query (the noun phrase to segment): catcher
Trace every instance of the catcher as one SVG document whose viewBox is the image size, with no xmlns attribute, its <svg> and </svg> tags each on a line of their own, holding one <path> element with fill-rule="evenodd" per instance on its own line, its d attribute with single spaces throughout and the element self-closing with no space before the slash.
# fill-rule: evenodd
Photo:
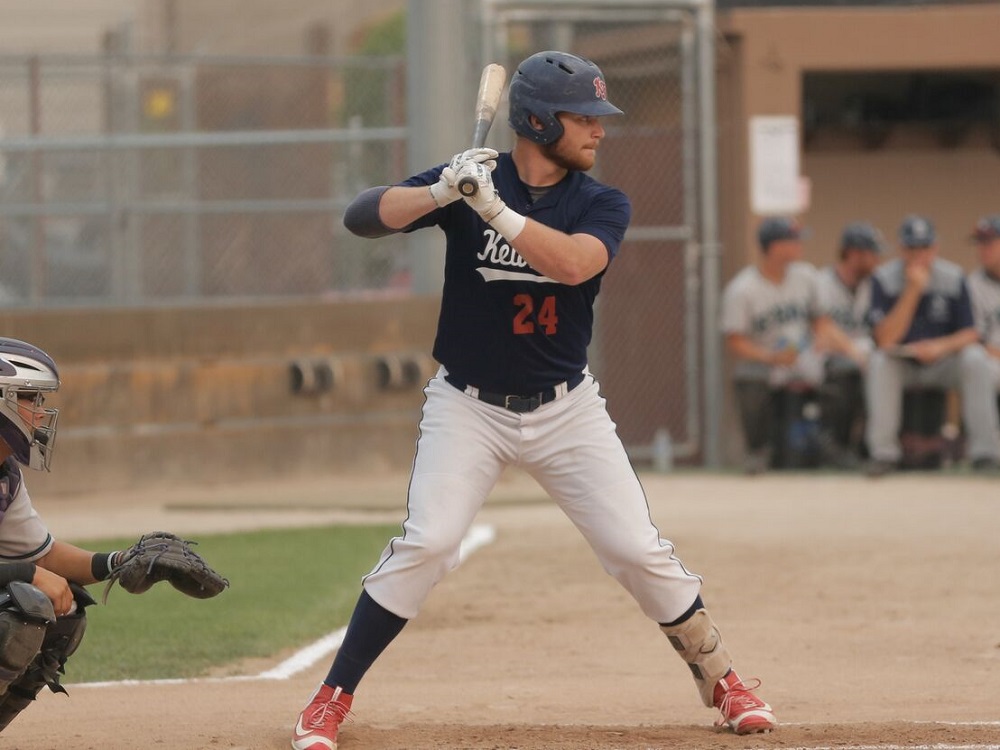
<svg viewBox="0 0 1000 750">
<path fill-rule="evenodd" d="M 0 337 L 0 732 L 31 703 L 46 684 L 53 692 L 66 692 L 59 682 L 66 661 L 78 648 L 86 626 L 86 607 L 96 604 L 83 586 L 107 580 L 104 598 L 115 581 L 131 593 L 141 593 L 163 579 L 190 597 L 207 598 L 220 594 L 230 583 L 205 563 L 186 541 L 166 532 L 147 533 L 125 551 L 91 552 L 53 538 L 32 505 L 23 480 L 21 466 L 48 471 L 54 446 L 58 410 L 45 406 L 46 394 L 57 391 L 60 383 L 55 363 L 45 352 L 23 341 Z"/>
</svg>

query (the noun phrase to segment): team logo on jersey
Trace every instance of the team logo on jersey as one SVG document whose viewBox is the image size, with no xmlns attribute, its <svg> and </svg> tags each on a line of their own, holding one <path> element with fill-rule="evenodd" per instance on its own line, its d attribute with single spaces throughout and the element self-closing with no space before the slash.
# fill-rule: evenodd
<svg viewBox="0 0 1000 750">
<path fill-rule="evenodd" d="M 485 281 L 515 280 L 537 282 L 550 282 L 554 280 L 533 272 L 527 262 L 505 240 L 501 234 L 488 227 L 484 232 L 485 244 L 482 250 L 475 256 L 481 261 L 485 261 L 495 267 L 485 266 L 480 266 L 477 270 Z M 506 270 L 514 268 L 527 270 Z"/>
<path fill-rule="evenodd" d="M 931 296 L 928 311 L 928 318 L 935 322 L 944 322 L 948 320 L 949 316 L 949 312 L 948 301 L 941 294 L 935 294 Z"/>
<path fill-rule="evenodd" d="M 607 90 L 605 81 L 599 77 L 595 77 L 593 81 L 596 97 L 605 101 L 607 100 Z"/>
<path fill-rule="evenodd" d="M 808 320 L 808 311 L 796 303 L 788 303 L 784 305 L 777 305 L 769 309 L 762 314 L 753 318 L 750 326 L 755 333 L 762 333 L 789 323 Z"/>
</svg>

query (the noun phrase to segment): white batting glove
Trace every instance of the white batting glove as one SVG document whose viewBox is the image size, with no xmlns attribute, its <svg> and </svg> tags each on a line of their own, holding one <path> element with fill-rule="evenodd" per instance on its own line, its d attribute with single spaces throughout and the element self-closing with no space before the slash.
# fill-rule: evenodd
<svg viewBox="0 0 1000 750">
<path fill-rule="evenodd" d="M 491 171 L 496 168 L 497 151 L 490 148 L 476 148 L 467 150 L 452 157 L 448 165 L 443 169 L 438 182 L 430 187 L 430 193 L 438 207 L 443 207 L 463 197 L 457 190 L 457 174 L 465 163 L 475 163 L 482 164 Z"/>
<path fill-rule="evenodd" d="M 488 223 L 509 241 L 513 241 L 523 229 L 526 222 L 526 218 L 508 207 L 500 197 L 493 183 L 491 171 L 483 163 L 466 162 L 456 176 L 458 182 L 468 176 L 476 181 L 478 189 L 475 195 L 463 196 L 463 200 Z"/>
<path fill-rule="evenodd" d="M 449 166 L 445 166 L 442 171 L 438 181 L 429 187 L 430 194 L 436 204 L 440 208 L 446 206 L 462 197 L 457 188 L 457 180 L 456 171 Z"/>
<path fill-rule="evenodd" d="M 491 148 L 482 147 L 470 149 L 454 156 L 448 165 L 457 173 L 466 162 L 481 163 L 491 171 L 496 168 L 498 152 Z"/>
<path fill-rule="evenodd" d="M 484 221 L 489 222 L 505 208 L 505 204 L 497 192 L 492 179 L 491 171 L 482 164 L 474 162 L 466 162 L 457 173 L 457 181 L 467 178 L 472 178 L 476 183 L 478 188 L 476 193 L 471 196 L 462 196 L 466 203 L 482 217 Z"/>
</svg>

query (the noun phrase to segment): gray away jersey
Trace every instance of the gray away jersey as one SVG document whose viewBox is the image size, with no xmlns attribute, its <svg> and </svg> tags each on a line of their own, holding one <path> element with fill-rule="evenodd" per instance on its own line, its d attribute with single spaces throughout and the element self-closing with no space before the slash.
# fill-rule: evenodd
<svg viewBox="0 0 1000 750">
<path fill-rule="evenodd" d="M 854 290 L 845 285 L 837 273 L 834 266 L 827 266 L 818 272 L 819 305 L 821 313 L 828 316 L 851 338 L 856 339 L 870 336 L 871 330 L 867 320 L 871 297 L 871 278 L 863 279 Z"/>
<path fill-rule="evenodd" d="M 775 350 L 788 347 L 804 350 L 811 344 L 811 323 L 821 314 L 818 303 L 817 272 L 814 266 L 803 261 L 789 264 L 782 284 L 775 284 L 763 276 L 756 265 L 746 267 L 731 280 L 724 291 L 722 305 L 722 328 L 724 334 L 742 334 L 758 345 Z"/>
<path fill-rule="evenodd" d="M 987 274 L 984 269 L 979 268 L 968 275 L 967 282 L 971 298 L 976 327 L 983 342 L 994 347 L 1000 347 L 1000 280 Z"/>
<path fill-rule="evenodd" d="M 34 561 L 48 553 L 54 541 L 46 526 L 33 507 L 22 477 L 21 469 L 12 457 L 0 464 L 0 562 Z"/>
</svg>

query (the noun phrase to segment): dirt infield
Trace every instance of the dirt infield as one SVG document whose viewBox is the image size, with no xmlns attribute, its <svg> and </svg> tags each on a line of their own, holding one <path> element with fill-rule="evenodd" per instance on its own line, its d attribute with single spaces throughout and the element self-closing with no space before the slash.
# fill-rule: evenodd
<svg viewBox="0 0 1000 750">
<path fill-rule="evenodd" d="M 571 524 L 522 476 L 504 481 L 477 520 L 495 527 L 496 540 L 472 556 L 433 591 L 424 609 L 369 673 L 356 698 L 354 722 L 342 731 L 340 750 L 606 748 L 610 750 L 859 747 L 1000 748 L 1000 708 L 994 687 L 1000 674 L 1000 540 L 1000 480 L 938 475 L 895 476 L 880 481 L 820 475 L 729 477 L 677 474 L 644 476 L 653 519 L 688 567 L 706 577 L 703 593 L 745 677 L 759 676 L 783 726 L 771 735 L 742 738 L 712 730 L 715 712 L 701 706 L 688 672 L 656 628 L 599 565 Z M 21 750 L 160 748 L 164 750 L 285 748 L 297 712 L 329 665 L 327 658 L 289 680 L 213 680 L 167 685 L 73 686 L 70 662 L 70 696 L 44 694 L 0 736 L 0 746 Z M 82 534 L 90 517 L 97 533 L 130 533 L 161 525 L 182 532 L 364 519 L 368 514 L 352 508 L 370 501 L 380 520 L 399 519 L 406 477 L 382 477 L 377 483 L 349 479 L 304 483 L 283 493 L 294 507 L 276 509 L 253 488 L 197 489 L 165 496 L 72 498 L 37 502 L 56 534 Z M 246 664 L 249 676 L 269 667 Z"/>
</svg>

